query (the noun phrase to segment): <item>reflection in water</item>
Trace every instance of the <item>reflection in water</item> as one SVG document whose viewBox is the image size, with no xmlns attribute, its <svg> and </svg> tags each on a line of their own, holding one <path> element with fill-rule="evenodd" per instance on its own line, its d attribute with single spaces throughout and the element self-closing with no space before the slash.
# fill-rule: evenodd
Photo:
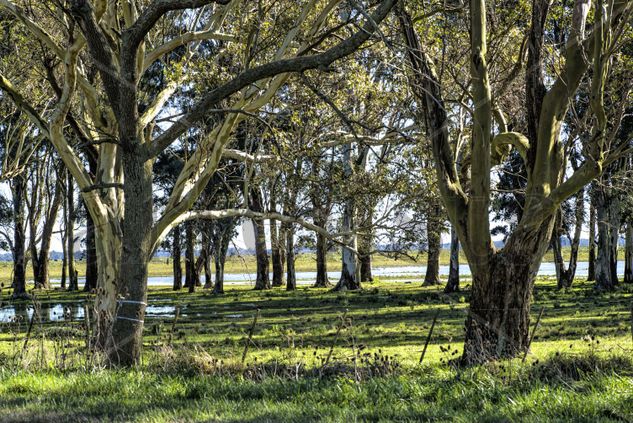
<svg viewBox="0 0 633 423">
<path fill-rule="evenodd" d="M 36 323 L 40 317 L 42 322 L 59 322 L 80 321 L 84 319 L 85 315 L 84 303 L 80 302 L 74 303 L 54 304 L 43 302 L 40 304 L 39 315 L 36 315 Z M 28 323 L 31 319 L 35 311 L 35 307 L 31 304 L 17 303 L 17 304 L 0 307 L 0 323 L 20 323 L 24 322 Z M 175 316 L 176 307 L 165 305 L 148 305 L 146 309 L 146 317 L 151 318 L 163 317 L 162 318 Z"/>
</svg>

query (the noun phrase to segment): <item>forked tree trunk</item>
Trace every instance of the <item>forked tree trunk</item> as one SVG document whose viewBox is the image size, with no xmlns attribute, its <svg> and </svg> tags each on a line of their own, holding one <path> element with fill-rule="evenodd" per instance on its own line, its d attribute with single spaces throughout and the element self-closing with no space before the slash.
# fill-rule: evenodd
<svg viewBox="0 0 633 423">
<path fill-rule="evenodd" d="M 457 233 L 455 229 L 451 225 L 451 239 L 450 252 L 449 273 L 447 283 L 444 289 L 444 293 L 451 293 L 459 291 L 459 241 Z"/>
<path fill-rule="evenodd" d="M 26 245 L 25 222 L 25 193 L 27 186 L 24 175 L 19 174 L 12 180 L 13 212 L 14 229 L 13 238 L 13 254 L 14 268 L 12 284 L 13 288 L 13 298 L 23 298 L 27 297 L 26 290 L 26 266 L 25 253 Z"/>
<path fill-rule="evenodd" d="M 328 271 L 327 260 L 327 239 L 323 234 L 317 233 L 316 236 L 316 279 L 314 287 L 319 288 L 329 287 L 330 283 L 327 272 Z"/>
<path fill-rule="evenodd" d="M 181 230 L 180 226 L 176 226 L 173 230 L 172 258 L 173 276 L 173 290 L 181 290 L 183 285 L 182 280 L 182 273 L 181 250 Z"/>
<path fill-rule="evenodd" d="M 633 222 L 629 221 L 626 226 L 625 245 L 625 264 L 624 279 L 624 283 L 633 283 Z"/>
<path fill-rule="evenodd" d="M 427 266 L 423 286 L 440 285 L 439 270 L 440 263 L 441 243 L 440 224 L 438 217 L 439 212 L 438 208 L 435 208 L 432 215 L 429 215 L 427 219 Z"/>
<path fill-rule="evenodd" d="M 582 228 L 584 221 L 584 189 L 577 194 L 575 201 L 575 206 L 574 225 L 575 223 L 574 233 L 571 239 L 569 264 L 566 267 L 563 258 L 560 237 L 560 233 L 555 229 L 553 237 L 553 243 L 555 262 L 557 273 L 557 289 L 571 288 L 574 279 L 577 267 L 578 255 L 582 232 Z M 560 222 L 556 225 L 560 227 Z M 561 219 L 560 213 L 558 219 Z"/>
<path fill-rule="evenodd" d="M 550 240 L 552 225 L 545 223 L 536 233 L 519 227 L 503 249 L 489 258 L 489 267 L 470 266 L 473 270 L 473 286 L 468 317 L 466 323 L 466 333 L 462 361 L 466 364 L 475 364 L 506 357 L 513 357 L 526 350 L 528 345 L 529 315 L 531 303 L 530 296 L 539 267 Z"/>
<path fill-rule="evenodd" d="M 109 350 L 109 358 L 113 364 L 134 365 L 140 363 L 142 347 L 142 334 L 147 298 L 147 286 L 148 264 L 152 251 L 151 233 L 153 221 L 152 161 L 144 161 L 136 143 L 132 143 L 123 149 L 123 167 L 126 177 L 124 186 L 125 214 L 123 221 L 123 235 L 120 266 L 118 281 L 118 306 L 112 329 L 112 337 Z"/>
<path fill-rule="evenodd" d="M 287 225 L 286 238 L 286 264 L 287 268 L 286 283 L 286 290 L 291 291 L 296 290 L 297 286 L 295 266 L 295 262 L 294 229 L 292 224 Z"/>
<path fill-rule="evenodd" d="M 54 227 L 59 210 L 64 198 L 63 193 L 63 179 L 57 181 L 53 198 L 50 204 L 50 208 L 46 216 L 41 236 L 41 241 L 40 250 L 37 255 L 37 259 L 31 261 L 37 262 L 37 266 L 34 266 L 34 278 L 36 287 L 45 288 L 50 288 L 49 274 L 50 252 L 51 241 Z"/>
<path fill-rule="evenodd" d="M 587 281 L 595 281 L 595 271 L 596 249 L 596 212 L 593 200 L 590 203 L 589 233 L 588 248 L 588 272 Z"/>
</svg>

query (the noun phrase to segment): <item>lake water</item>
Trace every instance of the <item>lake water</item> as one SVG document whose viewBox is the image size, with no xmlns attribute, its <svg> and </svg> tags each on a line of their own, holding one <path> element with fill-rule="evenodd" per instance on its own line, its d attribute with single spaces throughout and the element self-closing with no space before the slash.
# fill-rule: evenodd
<svg viewBox="0 0 633 423">
<path fill-rule="evenodd" d="M 426 266 L 403 266 L 399 267 L 376 267 L 372 269 L 372 274 L 376 277 L 406 279 L 419 279 L 423 277 L 426 271 Z M 225 285 L 248 284 L 254 284 L 256 277 L 256 273 L 241 273 L 239 274 L 225 274 Z M 148 277 L 148 284 L 151 286 L 171 286 L 173 282 L 173 276 Z M 296 277 L 299 285 L 309 285 L 313 283 L 316 278 L 316 272 L 297 272 Z M 539 276 L 556 276 L 554 263 L 542 263 L 539 272 Z M 588 273 L 588 262 L 579 262 L 577 267 L 576 276 L 579 278 L 586 277 Z M 463 263 L 460 267 L 460 275 L 466 277 L 471 277 L 469 266 Z M 332 271 L 327 273 L 331 281 L 337 281 L 340 277 L 340 271 Z M 449 266 L 440 266 L 440 276 L 447 276 L 449 271 Z M 618 261 L 618 274 L 623 276 L 624 270 L 624 261 Z M 55 286 L 59 284 L 59 279 L 50 279 Z M 79 277 L 80 285 L 84 284 L 84 279 Z"/>
</svg>

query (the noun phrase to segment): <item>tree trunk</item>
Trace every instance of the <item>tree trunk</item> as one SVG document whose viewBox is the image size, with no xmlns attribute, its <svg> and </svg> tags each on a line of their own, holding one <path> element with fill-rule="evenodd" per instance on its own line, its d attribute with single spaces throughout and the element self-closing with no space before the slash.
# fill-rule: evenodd
<svg viewBox="0 0 633 423">
<path fill-rule="evenodd" d="M 598 246 L 596 258 L 596 264 L 595 268 L 596 272 L 595 287 L 600 290 L 606 291 L 610 291 L 615 288 L 617 281 L 613 279 L 613 275 L 611 267 L 612 258 L 611 257 L 612 252 L 611 243 L 612 239 L 609 225 L 610 221 L 609 216 L 609 198 L 603 187 L 597 187 L 594 191 L 596 203 L 596 212 L 598 232 Z"/>
<path fill-rule="evenodd" d="M 609 266 L 611 273 L 611 277 L 616 286 L 618 283 L 617 263 L 618 255 L 619 239 L 621 223 L 620 200 L 617 194 L 614 194 L 611 199 L 609 206 L 609 231 L 610 239 L 609 246 L 610 250 L 609 257 Z"/>
<path fill-rule="evenodd" d="M 596 256 L 595 252 L 596 248 L 596 235 L 595 231 L 596 227 L 596 211 L 593 199 L 590 203 L 589 236 L 588 267 L 588 272 L 587 281 L 595 281 L 596 276 L 595 273 L 595 264 Z"/>
<path fill-rule="evenodd" d="M 223 286 L 224 280 L 224 269 L 226 257 L 231 236 L 232 230 L 232 225 L 229 225 L 229 228 L 222 232 L 221 236 L 216 239 L 215 252 L 215 263 L 216 277 L 213 292 L 215 294 L 224 294 L 224 290 Z"/>
<path fill-rule="evenodd" d="M 283 260 L 281 254 L 280 241 L 280 232 L 278 228 L 277 221 L 274 219 L 270 219 L 271 252 L 272 268 L 273 273 L 272 280 L 272 286 L 274 287 L 283 286 L 284 282 L 284 277 Z"/>
<path fill-rule="evenodd" d="M 186 250 L 185 255 L 185 287 L 187 287 L 189 293 L 193 293 L 197 284 L 197 276 L 195 260 L 195 240 L 193 222 L 189 221 L 185 223 Z"/>
<path fill-rule="evenodd" d="M 67 257 L 69 282 L 68 291 L 78 291 L 78 276 L 75 269 L 74 252 L 74 245 L 75 237 L 74 233 L 75 217 L 74 190 L 74 182 L 72 177 L 68 171 L 67 174 L 67 217 L 66 234 L 67 248 L 68 259 Z"/>
<path fill-rule="evenodd" d="M 12 285 L 13 287 L 13 298 L 23 298 L 27 297 L 26 290 L 26 268 L 25 251 L 26 245 L 25 222 L 25 193 L 27 185 L 24 175 L 20 174 L 13 179 L 12 189 L 14 230 L 13 237 L 13 254 L 14 268 Z"/>
<path fill-rule="evenodd" d="M 329 287 L 330 283 L 327 272 L 327 240 L 325 236 L 317 232 L 316 237 L 316 261 L 317 265 L 316 280 L 313 286 L 318 288 Z"/>
<path fill-rule="evenodd" d="M 440 230 L 441 222 L 439 222 L 439 207 L 434 207 L 433 213 L 427 217 L 427 266 L 423 286 L 440 285 L 439 270 L 439 264 L 441 249 L 441 235 Z"/>
<path fill-rule="evenodd" d="M 95 234 L 94 222 L 90 213 L 87 213 L 86 224 L 86 269 L 84 291 L 89 292 L 97 288 L 98 273 Z"/>
<path fill-rule="evenodd" d="M 361 212 L 362 220 L 361 226 L 366 234 L 359 236 L 358 240 L 359 256 L 358 258 L 360 266 L 360 282 L 373 282 L 372 269 L 372 258 L 371 253 L 373 242 L 372 224 L 373 210 L 368 207 L 362 214 Z"/>
<path fill-rule="evenodd" d="M 112 329 L 112 339 L 109 350 L 109 357 L 112 363 L 123 365 L 134 365 L 139 363 L 141 358 L 143 324 L 147 300 L 147 286 L 148 264 L 152 251 L 151 233 L 153 220 L 152 162 L 143 160 L 137 143 L 129 143 L 123 150 L 122 158 L 125 177 L 124 189 L 125 211 L 123 222 L 123 235 L 118 284 L 118 306 Z"/>
<path fill-rule="evenodd" d="M 176 226 L 173 230 L 172 258 L 173 276 L 173 290 L 177 291 L 178 290 L 182 289 L 183 284 L 182 281 L 182 273 L 181 250 L 181 226 Z"/>
<path fill-rule="evenodd" d="M 206 229 L 202 234 L 202 256 L 204 269 L 205 279 L 204 289 L 210 289 L 213 287 L 213 283 L 211 267 L 211 254 L 210 237 Z"/>
<path fill-rule="evenodd" d="M 451 238 L 450 253 L 449 274 L 447 283 L 444 289 L 444 293 L 451 293 L 459 291 L 459 241 L 456 230 L 451 225 Z"/>
<path fill-rule="evenodd" d="M 291 291 L 296 290 L 297 286 L 296 278 L 295 265 L 295 259 L 294 236 L 294 229 L 292 224 L 287 225 L 286 238 L 286 264 L 287 268 L 286 283 L 286 290 Z"/>
<path fill-rule="evenodd" d="M 63 180 L 59 179 L 56 184 L 54 194 L 49 211 L 46 216 L 41 236 L 41 242 L 39 254 L 37 260 L 37 270 L 34 265 L 34 274 L 35 286 L 41 288 L 49 288 L 50 286 L 48 269 L 50 260 L 49 256 L 50 252 L 50 248 L 53 231 L 57 218 L 58 212 L 63 200 Z"/>
<path fill-rule="evenodd" d="M 265 228 L 263 220 L 252 220 L 254 230 L 255 238 L 256 260 L 257 264 L 255 290 L 260 290 L 271 289 L 271 284 L 269 276 L 269 261 L 266 247 Z M 263 212 L 261 193 L 258 188 L 252 188 L 250 194 L 251 209 L 257 212 Z"/>
<path fill-rule="evenodd" d="M 624 283 L 633 283 L 633 222 L 629 221 L 626 226 L 625 247 L 625 264 Z"/>
<path fill-rule="evenodd" d="M 500 358 L 514 357 L 528 347 L 529 314 L 531 303 L 531 293 L 540 264 L 551 238 L 552 223 L 545 223 L 534 231 L 521 227 L 517 228 L 503 249 L 486 260 L 490 266 L 471 266 L 473 273 L 473 285 L 469 313 L 466 323 L 466 331 L 462 361 L 466 364 L 476 364 Z"/>
<path fill-rule="evenodd" d="M 357 259 L 354 250 L 357 250 L 357 237 L 353 232 L 355 229 L 354 215 L 355 217 L 355 203 L 354 198 L 350 196 L 345 201 L 342 220 L 342 231 L 351 234 L 344 238 L 344 244 L 347 245 L 342 247 L 342 265 L 341 276 L 337 284 L 333 289 L 335 291 L 356 290 L 361 289 L 360 274 L 357 264 Z M 343 155 L 344 175 L 347 179 L 353 175 L 352 163 L 352 147 L 351 144 L 343 146 Z"/>
</svg>

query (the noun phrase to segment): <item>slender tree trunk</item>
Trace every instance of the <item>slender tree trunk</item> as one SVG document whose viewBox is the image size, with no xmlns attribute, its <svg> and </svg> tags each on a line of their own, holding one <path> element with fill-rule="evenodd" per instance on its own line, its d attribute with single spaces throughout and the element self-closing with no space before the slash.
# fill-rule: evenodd
<svg viewBox="0 0 633 423">
<path fill-rule="evenodd" d="M 609 261 L 612 281 L 617 285 L 618 283 L 617 264 L 621 222 L 620 203 L 619 196 L 618 198 L 617 194 L 612 196 L 609 206 L 609 232 L 610 236 L 609 249 L 610 247 Z"/>
<path fill-rule="evenodd" d="M 459 285 L 459 241 L 457 233 L 453 226 L 451 226 L 451 238 L 450 253 L 449 274 L 447 283 L 444 289 L 444 293 L 449 293 L 458 292 L 460 288 Z"/>
<path fill-rule="evenodd" d="M 330 283 L 327 272 L 327 240 L 325 236 L 317 232 L 316 237 L 316 261 L 317 265 L 316 280 L 314 287 L 329 287 Z"/>
<path fill-rule="evenodd" d="M 185 223 L 186 250 L 185 255 L 185 288 L 186 286 L 191 294 L 195 291 L 197 276 L 195 260 L 195 240 L 193 222 L 189 221 Z"/>
<path fill-rule="evenodd" d="M 360 282 L 373 282 L 372 269 L 372 258 L 371 253 L 373 242 L 372 224 L 373 218 L 373 209 L 368 208 L 361 214 L 363 218 L 362 227 L 366 233 L 365 235 L 360 235 L 358 244 L 359 252 L 359 256 L 358 258 L 360 266 Z"/>
<path fill-rule="evenodd" d="M 14 230 L 13 237 L 13 254 L 14 268 L 12 285 L 14 298 L 23 298 L 27 297 L 26 290 L 26 268 L 25 251 L 26 245 L 25 222 L 25 193 L 27 185 L 24 175 L 20 174 L 14 178 L 12 186 Z"/>
<path fill-rule="evenodd" d="M 202 234 L 202 256 L 204 269 L 205 279 L 204 289 L 210 289 L 213 287 L 213 283 L 211 267 L 211 254 L 210 237 L 206 229 Z"/>
<path fill-rule="evenodd" d="M 231 236 L 232 230 L 232 226 L 231 226 L 226 230 L 216 239 L 215 254 L 215 263 L 216 277 L 213 292 L 215 294 L 224 294 L 224 290 L 223 286 L 224 282 L 224 269 L 226 257 Z"/>
<path fill-rule="evenodd" d="M 276 219 L 270 219 L 271 248 L 271 255 L 273 276 L 272 277 L 272 286 L 276 287 L 284 285 L 284 276 L 283 261 L 281 254 L 279 231 Z"/>
<path fill-rule="evenodd" d="M 296 290 L 297 286 L 295 266 L 295 257 L 294 234 L 294 229 L 292 224 L 289 224 L 287 228 L 286 237 L 286 264 L 287 268 L 286 283 L 286 290 L 291 291 Z"/>
<path fill-rule="evenodd" d="M 173 230 L 172 258 L 173 276 L 173 290 L 179 290 L 183 288 L 182 277 L 181 247 L 181 226 L 176 226 Z"/>
<path fill-rule="evenodd" d="M 593 199 L 590 203 L 589 235 L 588 268 L 588 272 L 587 281 L 595 281 L 596 276 L 595 273 L 596 247 L 596 211 Z"/>
<path fill-rule="evenodd" d="M 89 292 L 96 289 L 98 281 L 99 273 L 97 262 L 98 262 L 96 248 L 95 225 L 91 215 L 82 199 L 82 202 L 86 211 L 86 270 L 84 291 Z M 94 175 L 97 170 L 97 164 L 95 160 L 89 160 L 90 173 Z"/>
<path fill-rule="evenodd" d="M 66 227 L 67 255 L 69 284 L 68 289 L 70 291 L 78 291 L 78 276 L 75 269 L 74 252 L 74 245 L 75 237 L 74 233 L 75 217 L 74 190 L 74 182 L 72 177 L 68 171 L 67 174 L 67 207 L 67 223 Z"/>
<path fill-rule="evenodd" d="M 269 274 L 269 261 L 266 247 L 265 228 L 263 220 L 253 220 L 253 225 L 255 237 L 256 257 L 257 265 L 255 289 L 260 290 L 271 289 L 271 284 Z M 263 212 L 261 193 L 258 188 L 252 188 L 250 194 L 251 209 L 257 212 Z"/>
<path fill-rule="evenodd" d="M 140 144 L 129 142 L 123 149 L 122 159 L 125 178 L 124 188 L 125 214 L 123 221 L 123 235 L 118 284 L 118 305 L 112 328 L 112 337 L 109 346 L 109 357 L 112 363 L 123 365 L 134 365 L 139 363 L 141 358 L 143 325 L 147 300 L 147 286 L 148 264 L 152 251 L 151 234 L 153 218 L 152 161 L 143 161 L 140 149 Z"/>
<path fill-rule="evenodd" d="M 432 214 L 427 217 L 427 246 L 428 250 L 427 255 L 427 266 L 423 286 L 437 285 L 440 284 L 439 272 L 441 247 L 441 238 L 440 229 L 441 223 L 439 217 L 439 207 L 435 206 L 433 209 Z"/>
<path fill-rule="evenodd" d="M 337 284 L 333 289 L 335 291 L 356 290 L 361 289 L 360 274 L 357 263 L 357 259 L 354 250 L 357 250 L 357 237 L 353 232 L 355 229 L 354 215 L 355 216 L 355 200 L 350 196 L 345 201 L 342 219 L 342 231 L 351 233 L 343 239 L 346 246 L 342 247 L 342 265 L 341 276 Z M 352 165 L 352 145 L 344 145 L 343 150 L 344 175 L 347 179 L 353 175 Z"/>
<path fill-rule="evenodd" d="M 50 205 L 50 209 L 45 220 L 41 236 L 41 242 L 39 254 L 37 261 L 37 270 L 35 273 L 35 287 L 49 288 L 50 286 L 48 269 L 50 260 L 49 256 L 50 252 L 50 248 L 53 231 L 57 218 L 58 212 L 63 200 L 63 180 L 58 180 L 55 189 L 54 196 Z"/>
<path fill-rule="evenodd" d="M 629 221 L 626 226 L 625 247 L 625 264 L 624 283 L 633 283 L 633 222 Z"/>
</svg>

